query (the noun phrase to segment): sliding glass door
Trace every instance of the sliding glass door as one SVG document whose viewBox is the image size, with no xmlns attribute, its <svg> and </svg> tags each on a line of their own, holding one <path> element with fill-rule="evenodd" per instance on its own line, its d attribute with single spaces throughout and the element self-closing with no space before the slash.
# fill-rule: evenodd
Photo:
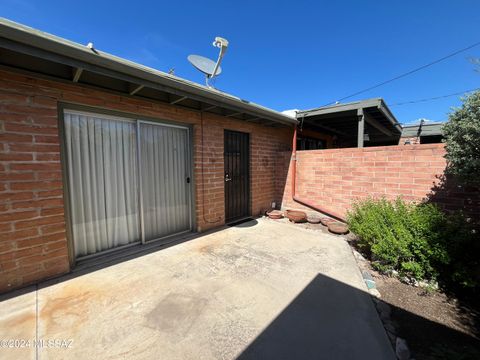
<svg viewBox="0 0 480 360">
<path fill-rule="evenodd" d="M 75 257 L 80 258 L 127 245 L 160 238 L 191 229 L 190 214 L 191 208 L 189 180 L 190 166 L 188 128 L 149 123 L 136 120 L 67 110 L 64 114 L 64 141 L 71 228 Z"/>
<path fill-rule="evenodd" d="M 180 127 L 167 127 L 152 123 L 141 122 L 139 135 L 141 160 L 140 165 L 142 201 L 142 207 L 144 219 L 143 233 L 146 241 L 189 230 L 190 226 L 189 186 L 188 149 L 188 129 Z"/>
</svg>

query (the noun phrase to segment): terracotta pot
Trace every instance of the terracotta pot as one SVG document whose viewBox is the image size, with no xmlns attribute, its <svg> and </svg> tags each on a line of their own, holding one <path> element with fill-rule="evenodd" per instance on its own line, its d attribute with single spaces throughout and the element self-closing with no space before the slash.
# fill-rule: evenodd
<svg viewBox="0 0 480 360">
<path fill-rule="evenodd" d="M 334 221 L 336 222 L 332 222 L 328 223 L 328 230 L 333 233 L 336 234 L 346 234 L 349 232 L 348 227 L 347 225 L 339 222 Z"/>
<path fill-rule="evenodd" d="M 272 210 L 267 212 L 267 216 L 271 219 L 280 219 L 284 216 L 282 212 L 278 210 Z"/>
<path fill-rule="evenodd" d="M 307 221 L 312 224 L 316 224 L 320 223 L 320 217 L 316 216 L 307 216 Z"/>
<path fill-rule="evenodd" d="M 334 222 L 335 222 L 335 220 L 327 217 L 322 217 L 320 220 L 321 224 L 325 226 L 328 226 L 329 223 Z"/>
<path fill-rule="evenodd" d="M 307 216 L 305 212 L 293 210 L 286 210 L 285 215 L 289 220 L 296 223 L 305 222 L 307 218 Z"/>
</svg>

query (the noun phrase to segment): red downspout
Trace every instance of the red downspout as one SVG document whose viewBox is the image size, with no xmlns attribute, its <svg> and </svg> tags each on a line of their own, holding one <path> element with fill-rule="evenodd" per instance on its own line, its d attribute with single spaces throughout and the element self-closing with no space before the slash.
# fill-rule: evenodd
<svg viewBox="0 0 480 360">
<path fill-rule="evenodd" d="M 345 222 L 344 216 L 337 213 L 331 211 L 323 207 L 314 204 L 309 201 L 300 198 L 296 196 L 296 164 L 297 160 L 296 156 L 297 142 L 297 127 L 295 126 L 293 137 L 292 150 L 292 167 L 291 171 L 292 175 L 292 199 L 296 202 L 332 217 L 343 222 Z"/>
</svg>

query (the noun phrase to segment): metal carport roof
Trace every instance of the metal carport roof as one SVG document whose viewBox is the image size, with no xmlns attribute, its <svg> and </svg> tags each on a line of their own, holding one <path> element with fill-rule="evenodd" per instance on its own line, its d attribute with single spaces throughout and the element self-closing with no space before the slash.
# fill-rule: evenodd
<svg viewBox="0 0 480 360">
<path fill-rule="evenodd" d="M 379 142 L 389 141 L 393 142 L 398 141 L 403 128 L 389 109 L 383 99 L 379 98 L 370 99 L 322 107 L 306 110 L 298 111 L 296 115 L 297 119 L 304 123 L 306 127 L 346 138 L 356 138 L 358 135 L 358 127 L 359 119 L 364 119 L 370 137 Z"/>
</svg>

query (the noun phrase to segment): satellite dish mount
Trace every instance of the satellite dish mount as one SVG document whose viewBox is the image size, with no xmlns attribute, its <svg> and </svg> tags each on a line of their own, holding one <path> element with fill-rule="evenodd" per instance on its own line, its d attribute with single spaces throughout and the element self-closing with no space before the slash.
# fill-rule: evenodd
<svg viewBox="0 0 480 360">
<path fill-rule="evenodd" d="M 221 73 L 221 69 L 220 65 L 223 58 L 226 52 L 229 42 L 225 39 L 220 37 L 216 37 L 212 45 L 220 49 L 217 61 L 215 62 L 205 57 L 197 55 L 189 55 L 188 59 L 193 66 L 200 71 L 205 74 L 206 78 L 206 87 L 212 87 L 209 82 L 213 78 Z"/>
</svg>

